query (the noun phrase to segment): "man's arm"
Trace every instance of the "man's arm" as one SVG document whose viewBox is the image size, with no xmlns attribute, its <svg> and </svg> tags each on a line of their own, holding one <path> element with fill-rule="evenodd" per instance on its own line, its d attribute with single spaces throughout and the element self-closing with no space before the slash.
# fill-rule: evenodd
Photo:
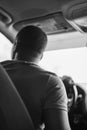
<svg viewBox="0 0 87 130">
<path fill-rule="evenodd" d="M 45 130 L 71 130 L 69 123 L 68 117 L 67 102 L 67 97 L 65 88 L 63 83 L 57 76 L 53 76 L 51 75 L 48 81 L 46 92 L 46 96 L 45 101 L 44 110 L 43 117 L 45 125 Z"/>
<path fill-rule="evenodd" d="M 71 130 L 69 123 L 67 111 L 54 109 L 47 109 L 49 110 L 45 110 L 44 113 L 45 128 L 45 130 Z"/>
</svg>

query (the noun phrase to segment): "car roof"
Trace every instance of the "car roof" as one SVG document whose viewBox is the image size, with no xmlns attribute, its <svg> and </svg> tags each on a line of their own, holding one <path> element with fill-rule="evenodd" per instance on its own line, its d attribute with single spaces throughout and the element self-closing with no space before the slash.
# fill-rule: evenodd
<svg viewBox="0 0 87 130">
<path fill-rule="evenodd" d="M 74 20 L 75 20 L 78 18 L 82 18 L 82 15 L 79 14 L 82 14 L 84 11 L 84 6 L 86 11 L 87 4 L 87 0 L 36 0 L 25 0 L 0 0 L 0 31 L 12 41 L 10 42 L 14 42 L 15 37 L 20 29 L 25 26 L 28 25 L 33 24 L 42 28 L 47 34 L 53 36 L 55 33 L 55 36 L 60 34 L 64 34 L 62 35 L 69 33 L 74 33 L 74 35 L 77 31 L 78 30 L 83 32 L 87 29 L 82 30 L 82 28 L 77 26 L 76 25 Z M 85 16 L 86 16 L 85 12 L 84 15 Z M 78 11 L 79 10 L 81 11 Z"/>
</svg>

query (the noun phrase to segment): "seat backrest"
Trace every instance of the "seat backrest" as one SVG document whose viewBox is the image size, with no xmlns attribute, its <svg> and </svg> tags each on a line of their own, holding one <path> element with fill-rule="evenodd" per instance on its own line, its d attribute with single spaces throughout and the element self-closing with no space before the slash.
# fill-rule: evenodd
<svg viewBox="0 0 87 130">
<path fill-rule="evenodd" d="M 6 130 L 8 129 L 9 130 L 35 130 L 30 116 L 29 113 L 26 108 L 19 94 L 13 84 L 11 80 L 8 75 L 2 67 L 0 64 L 0 121 L 1 119 L 0 124 L 1 125 L 0 128 L 1 126 L 3 130 L 6 128 Z"/>
</svg>

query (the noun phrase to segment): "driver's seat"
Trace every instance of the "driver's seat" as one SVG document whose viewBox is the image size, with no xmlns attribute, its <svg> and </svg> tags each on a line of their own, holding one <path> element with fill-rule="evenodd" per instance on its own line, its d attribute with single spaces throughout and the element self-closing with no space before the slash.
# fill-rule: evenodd
<svg viewBox="0 0 87 130">
<path fill-rule="evenodd" d="M 0 64 L 0 130 L 35 130 L 31 119 L 29 114 L 20 96 L 19 95 L 19 94 L 13 84 L 8 75 L 2 67 Z"/>
</svg>

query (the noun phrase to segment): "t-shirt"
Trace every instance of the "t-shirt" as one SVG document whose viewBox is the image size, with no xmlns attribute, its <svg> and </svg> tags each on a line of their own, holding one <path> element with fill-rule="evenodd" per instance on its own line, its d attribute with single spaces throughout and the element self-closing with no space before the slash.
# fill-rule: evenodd
<svg viewBox="0 0 87 130">
<path fill-rule="evenodd" d="M 61 109 L 67 111 L 67 98 L 65 88 L 62 82 L 59 77 L 55 74 L 51 72 L 49 72 L 43 69 L 39 66 L 33 63 L 26 62 L 20 61 L 5 61 L 1 63 L 6 70 L 9 75 L 11 78 L 14 84 L 17 89 L 23 100 L 25 105 L 27 108 L 29 112 L 33 122 L 35 126 L 35 128 L 39 128 L 40 125 L 44 122 L 43 119 L 43 111 L 46 109 Z"/>
</svg>

